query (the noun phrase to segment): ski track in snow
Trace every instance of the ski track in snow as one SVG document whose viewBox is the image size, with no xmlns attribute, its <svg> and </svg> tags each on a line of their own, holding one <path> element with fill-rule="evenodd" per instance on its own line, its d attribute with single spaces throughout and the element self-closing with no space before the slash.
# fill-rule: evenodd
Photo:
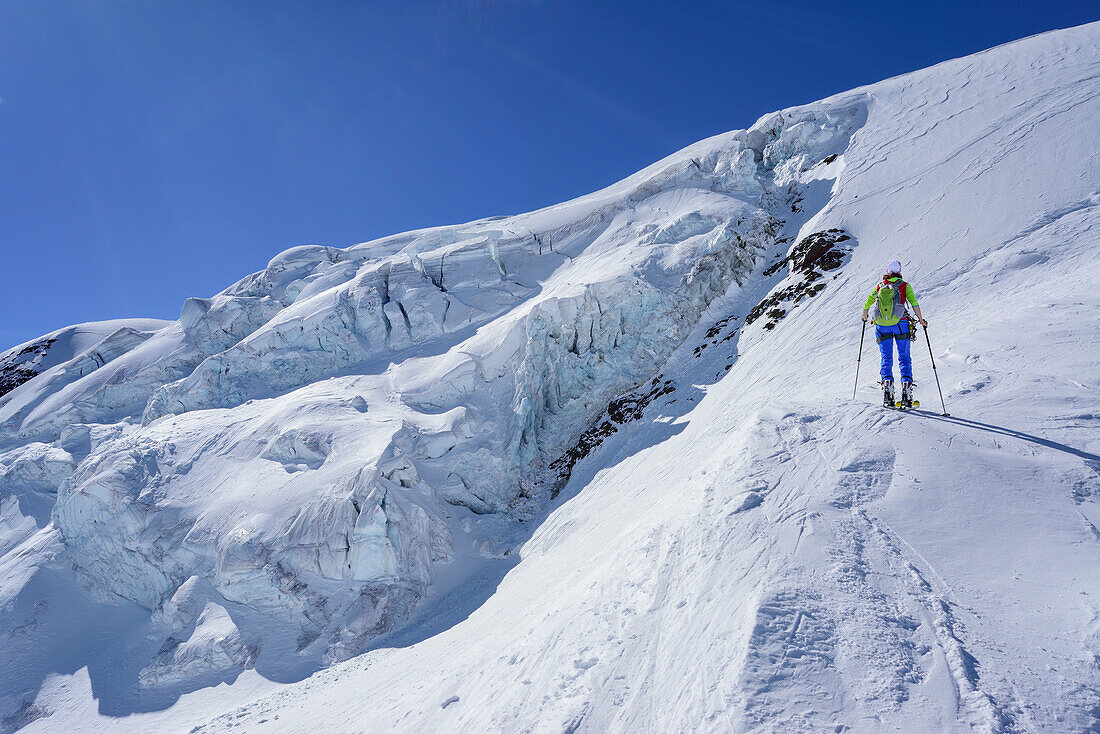
<svg viewBox="0 0 1100 734">
<path fill-rule="evenodd" d="M 408 233 L 350 248 L 297 247 L 213 299 L 189 299 L 178 322 L 109 322 L 69 327 L 0 356 L 0 731 L 358 732 L 362 731 L 639 732 L 1100 732 L 1100 407 L 1095 334 L 1100 330 L 1100 269 L 1094 246 L 1100 210 L 1100 23 L 1032 38 L 761 118 L 751 129 L 707 139 L 599 193 L 530 214 Z M 900 256 L 932 326 L 912 344 L 922 410 L 904 413 L 879 409 L 874 337 L 867 340 L 855 403 L 850 401 L 860 305 L 883 263 Z M 928 354 L 932 350 L 950 417 L 942 417 Z"/>
</svg>

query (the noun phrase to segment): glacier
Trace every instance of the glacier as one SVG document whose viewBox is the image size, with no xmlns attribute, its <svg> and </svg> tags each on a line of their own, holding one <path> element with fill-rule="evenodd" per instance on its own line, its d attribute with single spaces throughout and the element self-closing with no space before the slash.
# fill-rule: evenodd
<svg viewBox="0 0 1100 734">
<path fill-rule="evenodd" d="M 1081 731 L 1100 726 L 1100 538 L 1096 323 L 1098 268 L 1093 243 L 1100 199 L 1100 23 L 1032 38 L 763 117 L 750 127 L 699 142 L 602 191 L 540 211 L 400 234 L 349 248 L 297 246 L 214 297 L 187 299 L 176 322 L 133 320 L 71 327 L 0 354 L 0 682 L 0 730 L 163 730 L 638 731 Z M 859 400 L 850 401 L 860 302 L 884 262 L 900 256 L 924 308 L 950 418 L 931 411 L 900 416 L 877 409 L 873 369 L 864 369 Z M 930 370 L 917 359 L 922 403 L 935 406 Z"/>
</svg>

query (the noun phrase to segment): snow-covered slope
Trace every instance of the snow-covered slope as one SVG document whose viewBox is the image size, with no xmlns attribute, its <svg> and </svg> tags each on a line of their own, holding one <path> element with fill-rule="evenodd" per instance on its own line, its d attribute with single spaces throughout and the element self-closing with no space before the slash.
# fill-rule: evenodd
<svg viewBox="0 0 1100 734">
<path fill-rule="evenodd" d="M 594 195 L 529 214 L 416 232 L 350 248 L 296 247 L 215 298 L 188 300 L 178 322 L 119 347 L 113 359 L 90 373 L 54 379 L 45 370 L 0 399 L 0 551 L 0 709 L 6 729 L 71 730 L 424 731 L 1081 731 L 1100 726 L 1100 465 L 1096 228 L 1100 211 L 1100 23 L 1032 38 L 763 118 L 748 130 L 712 137 Z M 860 303 L 886 261 L 897 257 L 921 299 L 950 417 L 882 411 L 870 358 L 851 401 Z M 25 509 L 26 476 L 57 497 L 49 523 Z M 914 343 L 924 407 L 938 404 L 924 344 Z"/>
</svg>

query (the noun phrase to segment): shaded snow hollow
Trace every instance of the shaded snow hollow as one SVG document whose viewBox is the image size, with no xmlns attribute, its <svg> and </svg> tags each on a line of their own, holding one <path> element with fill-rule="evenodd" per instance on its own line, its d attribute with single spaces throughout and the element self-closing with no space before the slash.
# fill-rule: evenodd
<svg viewBox="0 0 1100 734">
<path fill-rule="evenodd" d="M 0 729 L 143 730 L 354 731 L 1081 731 L 1100 726 L 1100 449 L 1096 332 L 1100 302 L 1095 236 L 1100 195 L 1100 23 L 1026 40 L 762 118 L 753 127 L 702 141 L 598 193 L 537 212 L 397 235 L 350 248 L 297 247 L 213 298 L 187 300 L 177 323 L 125 323 L 56 349 L 46 337 L 0 355 L 6 388 L 0 407 Z M 900 256 L 924 308 L 951 420 L 931 412 L 902 415 L 878 409 L 874 359 L 864 360 L 857 401 L 850 401 L 860 304 L 884 262 Z M 919 395 L 926 408 L 938 402 L 924 344 L 917 342 Z"/>
</svg>

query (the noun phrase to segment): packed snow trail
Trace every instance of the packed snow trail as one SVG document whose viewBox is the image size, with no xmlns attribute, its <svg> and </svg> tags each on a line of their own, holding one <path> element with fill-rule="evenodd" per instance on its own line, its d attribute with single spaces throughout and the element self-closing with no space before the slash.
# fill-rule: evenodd
<svg viewBox="0 0 1100 734">
<path fill-rule="evenodd" d="M 1100 727 L 1100 409 L 1096 340 L 1100 319 L 1100 266 L 1094 247 L 1100 208 L 1100 24 L 1038 36 L 761 119 L 751 130 L 710 139 L 596 195 L 527 216 L 532 232 L 509 240 L 500 221 L 414 233 L 346 251 L 292 251 L 218 298 L 186 306 L 183 317 L 122 356 L 14 417 L 4 467 L 42 478 L 62 450 L 80 462 L 60 491 L 54 527 L 12 521 L 14 547 L 0 561 L 0 602 L 9 631 L 3 675 L 14 702 L 23 680 L 41 681 L 5 726 L 45 730 L 312 731 L 1088 731 Z M 885 262 L 898 257 L 921 299 L 950 417 L 882 410 L 872 369 L 849 401 L 862 302 Z M 52 633 L 65 613 L 90 615 L 107 634 L 123 613 L 137 620 L 128 668 L 98 649 L 67 649 Z M 244 512 L 252 501 L 229 477 L 282 484 L 293 517 Z M 139 488 L 140 494 L 105 503 L 126 532 L 95 535 L 80 513 L 94 499 Z M 58 563 L 79 547 L 80 577 L 123 610 L 111 617 L 102 598 L 87 602 Z M 316 487 L 377 465 L 367 484 L 387 492 L 320 495 Z M 404 616 L 362 617 L 358 572 L 397 571 L 370 581 L 374 609 L 413 608 Z M 105 421 L 88 429 L 88 459 L 55 434 L 74 416 Z M 926 346 L 913 344 L 919 399 L 934 406 Z M 295 682 L 318 657 L 342 658 L 371 638 L 375 649 Z M 504 513 L 478 514 L 507 499 L 508 475 L 530 482 Z M 124 369 L 140 379 L 124 394 L 108 376 Z M 257 577 L 256 563 L 275 554 L 281 575 Z M 348 366 L 366 342 L 384 347 L 356 369 Z M 355 534 L 330 540 L 354 503 Z M 436 472 L 449 461 L 468 470 L 465 483 Z M 296 613 L 275 623 L 266 614 L 285 601 Z M 246 375 L 291 365 L 270 384 Z M 33 656 L 49 640 L 60 663 Z M 331 559 L 354 559 L 346 576 Z M 33 393 L 35 377 L 9 394 Z"/>
</svg>

